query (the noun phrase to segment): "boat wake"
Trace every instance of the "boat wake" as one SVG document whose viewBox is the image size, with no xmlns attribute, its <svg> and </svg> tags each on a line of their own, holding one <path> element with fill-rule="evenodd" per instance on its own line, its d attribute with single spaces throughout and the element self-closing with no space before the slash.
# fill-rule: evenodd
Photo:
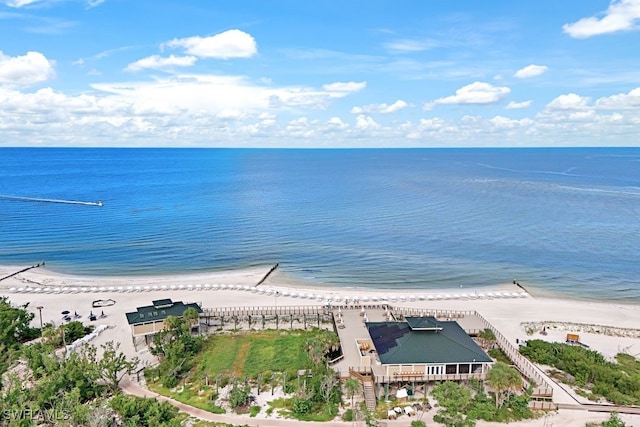
<svg viewBox="0 0 640 427">
<path fill-rule="evenodd" d="M 104 206 L 102 201 L 94 202 L 84 201 L 68 200 L 60 199 L 38 198 L 17 196 L 7 195 L 0 195 L 0 198 L 4 199 L 24 201 L 44 202 L 51 203 L 75 204 L 80 205 L 96 206 L 100 207 Z"/>
</svg>

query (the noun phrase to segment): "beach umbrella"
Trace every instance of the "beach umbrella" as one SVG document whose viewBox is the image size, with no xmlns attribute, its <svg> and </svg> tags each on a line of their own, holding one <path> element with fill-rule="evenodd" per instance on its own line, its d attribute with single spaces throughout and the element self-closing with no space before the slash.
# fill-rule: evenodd
<svg viewBox="0 0 640 427">
<path fill-rule="evenodd" d="M 425 296 L 421 294 L 421 295 L 418 296 L 418 297 L 420 301 L 424 301 L 425 300 Z"/>
<path fill-rule="evenodd" d="M 486 295 L 484 293 L 480 292 L 479 293 L 475 293 L 475 297 L 482 299 L 486 297 Z"/>
<path fill-rule="evenodd" d="M 66 310 L 64 310 L 60 313 L 63 315 L 67 315 L 70 314 L 70 311 Z"/>
<path fill-rule="evenodd" d="M 434 296 L 430 294 L 428 295 L 427 296 L 427 300 L 433 300 L 434 298 Z"/>
<path fill-rule="evenodd" d="M 415 295 L 410 295 L 409 298 L 410 301 L 415 301 L 416 298 Z"/>
<path fill-rule="evenodd" d="M 522 292 L 518 295 L 521 297 L 525 298 L 529 295 L 525 292 Z"/>
<path fill-rule="evenodd" d="M 195 286 L 196 290 L 202 290 L 202 285 L 200 284 L 196 284 Z"/>
</svg>

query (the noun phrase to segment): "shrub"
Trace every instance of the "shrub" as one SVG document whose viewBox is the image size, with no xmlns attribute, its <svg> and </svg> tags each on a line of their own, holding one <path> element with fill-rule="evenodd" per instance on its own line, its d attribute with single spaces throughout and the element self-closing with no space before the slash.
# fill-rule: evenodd
<svg viewBox="0 0 640 427">
<path fill-rule="evenodd" d="M 295 399 L 293 403 L 293 413 L 297 415 L 304 415 L 309 414 L 312 408 L 312 405 L 310 401 L 306 399 Z"/>
<path fill-rule="evenodd" d="M 349 422 L 353 421 L 354 419 L 353 409 L 347 409 L 344 413 L 342 417 L 344 421 Z"/>
<path fill-rule="evenodd" d="M 260 406 L 255 405 L 250 407 L 250 417 L 256 417 L 257 415 L 260 411 Z"/>
</svg>

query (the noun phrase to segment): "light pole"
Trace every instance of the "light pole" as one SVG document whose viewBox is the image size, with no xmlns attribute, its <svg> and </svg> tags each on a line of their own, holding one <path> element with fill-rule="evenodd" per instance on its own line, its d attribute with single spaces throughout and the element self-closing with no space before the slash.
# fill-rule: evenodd
<svg viewBox="0 0 640 427">
<path fill-rule="evenodd" d="M 39 312 L 40 328 L 42 331 L 43 327 L 42 312 L 43 306 L 39 306 L 35 307 L 37 308 Z"/>
</svg>

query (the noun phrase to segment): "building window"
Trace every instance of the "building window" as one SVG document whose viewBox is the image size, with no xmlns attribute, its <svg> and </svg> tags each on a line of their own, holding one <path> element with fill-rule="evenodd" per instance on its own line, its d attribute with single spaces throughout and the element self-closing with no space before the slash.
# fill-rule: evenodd
<svg viewBox="0 0 640 427">
<path fill-rule="evenodd" d="M 449 364 L 447 365 L 446 366 L 446 374 L 456 374 L 457 372 L 457 365 L 453 364 Z"/>
</svg>

